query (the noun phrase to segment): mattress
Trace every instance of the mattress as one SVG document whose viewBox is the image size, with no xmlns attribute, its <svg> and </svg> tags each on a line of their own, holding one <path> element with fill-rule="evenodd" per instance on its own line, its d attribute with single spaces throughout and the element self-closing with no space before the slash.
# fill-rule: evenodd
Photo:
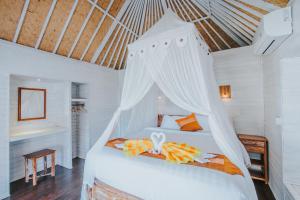
<svg viewBox="0 0 300 200">
<path fill-rule="evenodd" d="M 227 200 L 236 200 L 247 199 L 246 190 L 246 183 L 244 177 L 239 175 L 231 175 L 211 169 L 186 165 L 178 165 L 169 163 L 163 160 L 143 156 L 131 157 L 127 157 L 120 151 L 109 147 L 105 147 L 98 151 L 91 152 L 88 156 L 87 162 L 85 168 L 84 184 L 92 185 L 95 178 L 96 178 L 109 185 L 123 191 L 144 199 L 155 200 L 167 200 L 198 199 L 213 200 L 218 199 Z M 170 130 L 162 130 L 159 128 L 146 128 L 139 137 L 146 137 L 153 132 L 165 132 L 168 141 L 185 142 L 196 146 L 205 152 L 219 153 L 220 151 L 214 142 L 210 132 L 186 132 Z"/>
</svg>

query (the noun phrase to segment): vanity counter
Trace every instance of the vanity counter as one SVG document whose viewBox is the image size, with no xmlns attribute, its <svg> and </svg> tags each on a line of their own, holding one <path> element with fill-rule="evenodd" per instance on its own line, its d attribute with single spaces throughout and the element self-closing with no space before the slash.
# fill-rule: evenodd
<svg viewBox="0 0 300 200">
<path fill-rule="evenodd" d="M 33 130 L 19 131 L 12 132 L 10 135 L 10 142 L 14 142 L 23 140 L 30 139 L 38 137 L 40 137 L 48 135 L 55 134 L 63 132 L 67 131 L 66 130 L 66 128 L 57 126 L 53 126 L 55 127 L 50 127 L 37 129 Z"/>
</svg>

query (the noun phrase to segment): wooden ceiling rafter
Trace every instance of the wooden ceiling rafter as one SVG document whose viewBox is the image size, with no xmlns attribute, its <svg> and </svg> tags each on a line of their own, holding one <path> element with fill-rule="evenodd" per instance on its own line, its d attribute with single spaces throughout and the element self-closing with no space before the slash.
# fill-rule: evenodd
<svg viewBox="0 0 300 200">
<path fill-rule="evenodd" d="M 18 39 L 21 29 L 22 26 L 24 21 L 27 10 L 29 6 L 30 0 L 25 0 L 25 1 L 22 11 L 21 16 L 20 16 L 18 24 L 16 30 L 13 40 L 13 42 L 15 42 L 16 43 Z"/>
<path fill-rule="evenodd" d="M 199 21 L 196 23 L 203 29 L 210 39 L 218 49 L 219 50 L 221 50 L 221 48 L 214 38 L 212 36 L 207 29 L 202 23 L 203 22 Z M 188 17 L 190 21 L 192 21 L 189 15 L 186 10 L 182 7 L 181 8 L 185 13 Z M 200 19 L 203 18 L 203 17 L 204 16 L 200 15 L 201 16 Z M 182 2 L 186 2 L 183 0 L 182 0 Z M 193 12 L 190 13 L 193 13 L 194 17 L 195 16 Z M 205 23 L 205 20 L 204 21 Z"/>
<path fill-rule="evenodd" d="M 199 13 L 198 14 L 203 18 L 200 18 L 200 21 L 204 20 L 205 22 L 209 27 L 217 36 L 228 48 L 232 48 L 231 47 L 228 43 L 229 42 L 226 42 L 224 38 L 214 29 L 216 28 L 213 28 L 207 20 L 210 18 L 208 16 L 204 17 Z M 191 7 L 195 10 L 193 11 L 199 12 L 193 7 L 195 6 Z M 191 6 L 191 4 L 188 0 L 187 3 L 189 3 Z M 191 10 L 189 11 L 192 13 L 193 13 Z M 182 0 L 185 1 L 187 0 Z"/>
<path fill-rule="evenodd" d="M 200 21 L 204 20 L 204 21 L 209 27 L 217 36 L 228 48 L 232 48 L 231 47 L 224 39 L 215 29 L 216 28 L 213 28 L 207 20 L 210 18 L 208 16 L 204 17 L 200 14 L 202 13 L 197 13 L 203 18 L 199 18 L 203 20 Z M 200 12 L 192 5 L 194 4 L 191 4 L 188 0 L 187 3 L 189 3 L 189 4 L 193 6 L 191 7 L 195 10 L 193 11 Z M 192 11 L 189 12 L 193 13 Z M 182 0 L 185 1 L 187 0 Z"/>
<path fill-rule="evenodd" d="M 40 45 L 43 37 L 47 28 L 49 22 L 55 7 L 57 2 L 57 0 L 53 0 L 51 6 L 49 10 L 46 18 L 42 27 L 42 29 L 37 40 L 35 45 L 35 49 L 39 48 Z"/>
<path fill-rule="evenodd" d="M 258 27 L 252 24 L 248 21 L 244 19 L 240 16 L 233 12 L 232 12 L 222 5 L 217 3 L 211 3 L 211 7 L 215 8 L 215 10 L 217 10 L 223 13 L 227 16 L 234 21 L 234 23 L 238 24 L 242 29 L 248 33 L 253 36 L 255 32 L 254 30 Z"/>
<path fill-rule="evenodd" d="M 108 12 L 107 11 L 106 16 L 107 16 L 113 20 L 121 26 L 134 34 L 137 34 L 135 33 L 131 30 L 126 27 L 120 20 L 118 17 L 114 17 L 113 15 Z M 102 12 L 104 12 L 106 11 L 91 0 L 87 0 L 91 5 L 96 5 L 94 6 Z M 122 8 L 121 10 L 118 12 L 121 12 Z M 113 1 L 115 0 L 111 0 Z"/>
<path fill-rule="evenodd" d="M 195 5 L 194 5 L 188 1 L 184 0 L 182 0 L 188 9 L 189 9 L 190 13 L 192 13 L 192 14 L 195 18 L 196 16 L 192 10 L 191 11 L 191 7 L 194 11 L 198 12 L 197 13 L 200 17 L 196 23 L 197 23 L 203 26 L 205 31 L 206 32 L 207 32 L 213 41 L 220 50 L 222 49 L 213 38 L 209 32 L 209 30 L 208 32 L 204 25 L 202 25 L 202 20 L 212 31 L 213 32 L 218 36 L 216 37 L 219 37 L 228 47 L 229 49 L 230 47 L 230 45 L 217 33 L 215 29 L 211 27 L 209 23 L 207 22 L 208 16 L 203 16 L 195 7 Z"/>
<path fill-rule="evenodd" d="M 119 12 L 116 17 L 115 17 L 113 22 L 109 30 L 106 34 L 104 38 L 94 54 L 91 60 L 91 63 L 95 63 L 109 39 L 111 35 L 117 26 L 122 24 L 124 26 L 120 21 L 120 20 L 125 12 L 130 3 L 130 0 L 126 0 L 124 4 Z M 109 16 L 109 12 L 108 11 L 107 16 Z M 127 30 L 128 31 L 129 31 L 128 27 Z"/>
<path fill-rule="evenodd" d="M 72 0 L 68 1 L 48 0 L 44 1 L 34 0 L 20 0 L 17 6 L 16 13 L 9 15 L 13 10 L 16 3 L 12 3 L 8 0 L 3 0 L 2 4 L 2 19 L 0 19 L 0 37 L 10 41 L 72 58 L 86 61 L 115 69 L 122 69 L 126 67 L 127 46 L 139 38 L 155 24 L 163 15 L 167 9 L 171 9 L 183 20 L 189 22 L 194 23 L 199 32 L 200 37 L 207 42 L 211 51 L 217 51 L 251 44 L 258 26 L 263 15 L 279 8 L 287 5 L 288 0 L 109 0 L 105 1 L 99 0 Z M 7 27 L 5 27 L 5 23 L 12 23 Z M 5 10 L 6 6 L 10 11 Z"/>
<path fill-rule="evenodd" d="M 92 35 L 80 58 L 80 60 L 83 60 L 88 51 L 94 40 L 103 23 L 104 23 L 104 21 L 109 11 L 112 6 L 114 1 L 110 1 L 109 5 L 107 7 L 105 11 L 104 9 L 104 11 L 99 22 Z"/>
<path fill-rule="evenodd" d="M 211 12 L 218 15 L 222 17 L 226 22 L 230 24 L 230 26 L 234 28 L 239 33 L 240 38 L 242 38 L 246 43 L 251 44 L 254 34 L 254 32 L 238 20 L 230 15 L 225 11 L 224 12 L 223 8 L 216 5 L 215 4 L 214 10 Z"/>
<path fill-rule="evenodd" d="M 270 12 L 279 8 L 278 6 L 273 4 L 266 1 L 258 0 L 243 0 L 239 1 L 242 3 L 246 3 L 250 5 L 255 6 L 255 7 L 260 8 L 268 12 Z"/>
<path fill-rule="evenodd" d="M 122 36 L 125 30 L 123 27 L 122 31 L 120 25 L 117 29 L 117 31 L 114 35 L 112 40 L 107 50 L 106 51 L 105 55 L 100 63 L 100 65 L 103 65 L 109 53 L 111 48 L 112 48 L 113 44 L 115 44 L 111 55 L 109 61 L 107 65 L 108 67 L 110 66 L 115 52 L 121 39 L 120 35 Z M 138 9 L 137 7 L 141 5 L 140 1 L 135 1 L 130 3 L 132 3 L 132 5 L 130 9 L 128 6 L 128 10 L 124 13 L 124 17 L 126 13 L 127 15 L 126 19 L 125 17 L 123 23 L 129 28 L 134 31 L 131 26 L 134 20 L 132 19 L 137 19 L 137 17 L 133 17 L 137 14 Z M 118 38 L 116 37 L 119 36 Z M 115 43 L 116 41 L 116 45 Z"/>
<path fill-rule="evenodd" d="M 122 69 L 120 68 L 125 65 L 127 52 L 128 51 L 127 46 L 130 42 L 131 43 L 137 39 L 139 37 L 137 37 L 133 35 L 129 35 L 128 38 L 128 39 L 125 44 L 125 45 L 122 46 L 123 50 L 122 54 L 120 58 L 120 63 L 118 67 L 118 69 Z M 139 10 L 139 12 L 138 16 L 140 16 L 141 17 L 137 17 L 135 20 L 133 29 L 138 32 L 139 31 L 139 27 L 138 25 L 142 23 L 142 17 L 144 8 L 143 7 L 145 3 L 141 3 L 141 4 L 138 10 Z M 114 64 L 113 68 L 116 69 L 116 64 Z M 139 18 L 140 20 L 137 19 Z"/>
<path fill-rule="evenodd" d="M 96 9 L 96 4 L 98 0 L 94 0 L 94 4 L 92 4 L 92 6 L 89 11 L 89 12 L 86 17 L 77 35 L 76 36 L 76 37 L 67 56 L 68 57 L 70 57 L 72 54 L 78 42 L 79 41 L 82 34 L 86 26 L 89 21 L 91 16 L 92 16 L 92 12 L 93 14 L 95 7 Z"/>
<path fill-rule="evenodd" d="M 71 10 L 66 21 L 60 34 L 57 42 L 56 43 L 56 44 L 52 52 L 55 53 L 56 53 L 62 40 L 67 29 L 69 25 L 73 15 L 78 4 L 78 0 L 74 0 L 74 2 L 72 6 Z"/>
<path fill-rule="evenodd" d="M 251 44 L 260 19 L 262 14 L 255 10 L 250 8 L 239 2 L 231 0 L 213 0 L 199 1 L 197 2 L 211 12 L 210 14 L 212 19 L 220 24 L 226 25 L 227 30 L 231 32 L 231 35 L 233 35 L 236 37 L 232 37 L 238 42 L 241 42 L 245 44 Z M 251 15 L 244 14 L 250 11 Z M 239 9 L 235 6 L 242 6 Z"/>
</svg>

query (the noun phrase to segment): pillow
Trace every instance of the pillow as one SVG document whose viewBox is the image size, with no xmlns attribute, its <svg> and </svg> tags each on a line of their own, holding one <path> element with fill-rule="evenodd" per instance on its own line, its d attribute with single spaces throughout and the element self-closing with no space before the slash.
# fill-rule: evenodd
<svg viewBox="0 0 300 200">
<path fill-rule="evenodd" d="M 194 131 L 203 130 L 203 129 L 198 122 L 198 121 L 195 114 L 193 112 L 192 114 L 187 116 L 183 118 L 177 119 L 176 121 L 179 126 L 180 126 L 180 130 L 183 131 Z"/>
<path fill-rule="evenodd" d="M 160 128 L 171 129 L 176 130 L 180 130 L 180 128 L 178 124 L 176 122 L 174 118 L 168 115 L 164 115 L 163 118 Z"/>
</svg>

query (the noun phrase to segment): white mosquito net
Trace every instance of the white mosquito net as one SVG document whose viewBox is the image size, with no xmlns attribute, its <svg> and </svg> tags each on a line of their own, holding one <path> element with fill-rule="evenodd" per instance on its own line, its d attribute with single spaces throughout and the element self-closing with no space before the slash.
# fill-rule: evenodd
<svg viewBox="0 0 300 200">
<path fill-rule="evenodd" d="M 220 99 L 213 70 L 213 60 L 208 50 L 208 46 L 199 36 L 194 24 L 185 22 L 179 19 L 170 9 L 155 25 L 138 40 L 129 46 L 129 50 L 122 94 L 120 106 L 114 114 L 106 129 L 87 155 L 86 166 L 92 164 L 89 160 L 89 155 L 101 149 L 109 139 L 116 128 L 120 118 L 121 113 L 127 112 L 137 106 L 143 106 L 142 102 L 151 99 L 153 103 L 156 98 L 143 98 L 153 89 L 156 84 L 160 91 L 171 101 L 179 107 L 187 111 L 209 116 L 208 120 L 212 136 L 222 152 L 235 164 L 243 171 L 245 179 L 248 185 L 249 199 L 257 199 L 254 186 L 246 166 L 250 163 L 248 154 L 238 139 Z M 144 117 L 148 112 L 136 112 L 133 110 L 136 120 L 141 119 L 145 121 L 138 124 L 152 123 L 156 113 L 150 112 L 149 116 Z M 85 169 L 85 177 L 87 177 L 89 172 Z M 122 126 L 120 126 L 118 131 L 122 133 Z M 130 124 L 130 120 L 125 123 Z"/>
</svg>

